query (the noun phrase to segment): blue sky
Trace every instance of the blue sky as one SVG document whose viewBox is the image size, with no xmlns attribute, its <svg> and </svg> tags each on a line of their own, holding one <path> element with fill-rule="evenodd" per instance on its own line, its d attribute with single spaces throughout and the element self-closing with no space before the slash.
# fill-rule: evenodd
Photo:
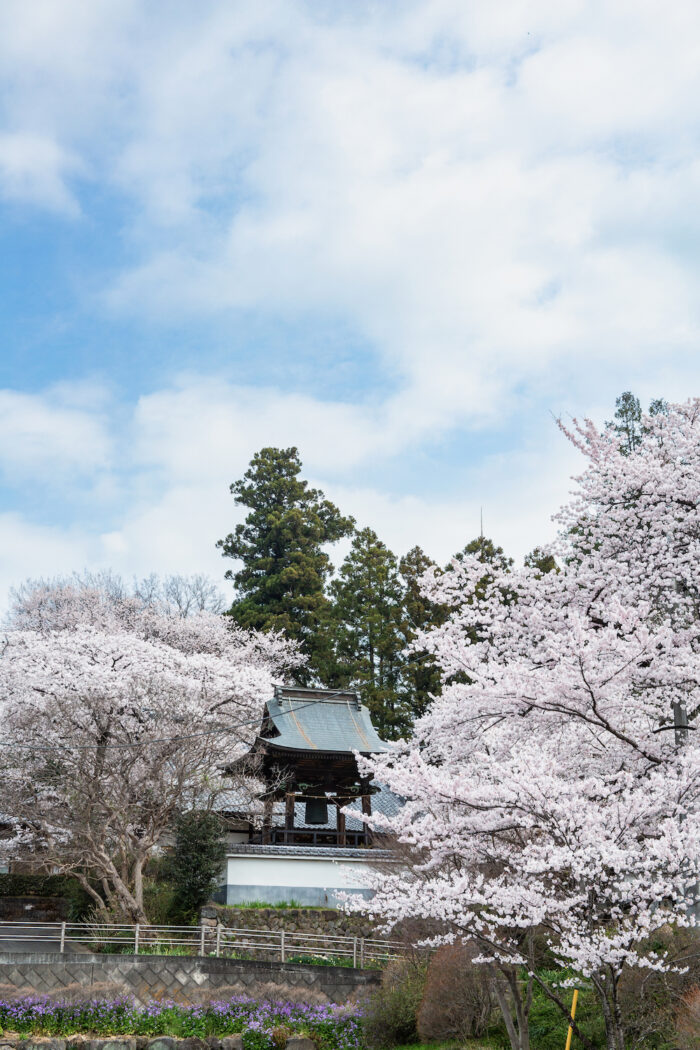
<svg viewBox="0 0 700 1050">
<path fill-rule="evenodd" d="M 237 519 L 228 486 L 262 444 L 299 445 L 308 477 L 400 554 L 416 542 L 442 561 L 477 533 L 481 506 L 487 531 L 517 557 L 554 534 L 550 518 L 568 491 L 578 461 L 552 423 L 559 413 L 610 418 L 616 394 L 630 387 L 642 397 L 684 398 L 700 392 L 699 376 L 700 10 L 694 3 L 462 2 L 458 0 L 304 3 L 299 0 L 180 3 L 138 0 L 7 0 L 0 8 L 0 530 L 0 592 L 29 576 L 107 565 L 123 573 L 224 571 L 214 543 Z"/>
</svg>

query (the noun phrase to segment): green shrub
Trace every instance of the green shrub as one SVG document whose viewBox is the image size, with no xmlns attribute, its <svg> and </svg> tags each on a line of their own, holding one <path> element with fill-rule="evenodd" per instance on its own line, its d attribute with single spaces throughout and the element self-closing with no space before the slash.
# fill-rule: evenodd
<svg viewBox="0 0 700 1050">
<path fill-rule="evenodd" d="M 163 866 L 163 873 L 174 888 L 175 892 L 171 912 L 171 922 L 186 924 L 196 920 L 199 910 L 211 897 L 218 887 L 226 855 L 223 837 L 223 825 L 219 814 L 207 811 L 192 811 L 179 815 L 175 822 L 175 843 Z"/>
<path fill-rule="evenodd" d="M 157 925 L 177 925 L 177 892 L 174 885 L 160 876 L 144 878 L 144 908 L 150 924 Z"/>
<path fill-rule="evenodd" d="M 426 977 L 426 965 L 423 961 L 407 958 L 390 962 L 384 971 L 381 987 L 369 998 L 363 1018 L 362 1026 L 366 1045 L 371 1050 L 378 1050 L 416 1041 L 418 1037 L 416 1019 L 417 1012 L 423 995 Z"/>
<path fill-rule="evenodd" d="M 565 1043 L 568 1030 L 567 1020 L 555 1003 L 551 1001 L 539 987 L 535 985 L 530 1016 L 530 1036 L 531 1046 L 541 1050 L 561 1050 Z M 579 991 L 576 1019 L 577 1024 L 594 1045 L 604 1050 L 606 1044 L 604 1023 L 599 1003 L 593 991 L 585 988 Z M 553 985 L 558 985 L 568 974 L 558 971 L 549 973 Z M 556 987 L 556 991 L 568 1004 L 572 998 L 572 990 Z M 572 1042 L 572 1050 L 580 1050 L 581 1043 L 574 1035 Z"/>
</svg>

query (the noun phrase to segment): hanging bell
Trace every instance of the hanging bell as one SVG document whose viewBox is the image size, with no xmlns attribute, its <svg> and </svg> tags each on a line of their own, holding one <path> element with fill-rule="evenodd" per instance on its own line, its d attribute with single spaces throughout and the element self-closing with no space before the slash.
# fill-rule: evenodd
<svg viewBox="0 0 700 1050">
<path fill-rule="evenodd" d="M 306 801 L 305 812 L 305 824 L 310 825 L 322 825 L 328 823 L 328 806 L 326 798 L 311 798 Z"/>
</svg>

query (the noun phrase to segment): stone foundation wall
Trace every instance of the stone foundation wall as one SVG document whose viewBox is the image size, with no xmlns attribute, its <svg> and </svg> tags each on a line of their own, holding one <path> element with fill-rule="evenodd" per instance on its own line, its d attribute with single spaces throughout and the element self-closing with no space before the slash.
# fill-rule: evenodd
<svg viewBox="0 0 700 1050">
<path fill-rule="evenodd" d="M 307 1003 L 346 1002 L 379 983 L 380 973 L 340 967 L 207 957 L 104 955 L 93 954 L 65 955 L 54 953 L 20 954 L 0 953 L 0 997 L 34 992 L 52 995 L 89 990 L 91 994 L 113 994 L 130 991 L 141 1005 L 154 998 L 169 998 L 182 1003 L 200 1002 L 207 999 L 238 995 L 264 999 L 280 999 Z"/>
<path fill-rule="evenodd" d="M 80 1035 L 64 1038 L 32 1036 L 18 1037 L 0 1036 L 0 1050 L 243 1050 L 243 1033 L 221 1038 L 213 1037 L 202 1039 L 196 1037 L 187 1038 L 155 1037 L 114 1037 L 92 1038 Z M 317 1050 L 316 1043 L 309 1038 L 297 1035 L 293 1035 L 286 1040 L 285 1050 Z"/>
<path fill-rule="evenodd" d="M 349 915 L 339 910 L 310 908 L 239 908 L 210 904 L 201 909 L 201 923 L 214 929 L 219 922 L 228 929 L 242 929 L 319 935 L 351 937 L 374 937 L 378 936 L 372 924 L 363 915 Z"/>
</svg>

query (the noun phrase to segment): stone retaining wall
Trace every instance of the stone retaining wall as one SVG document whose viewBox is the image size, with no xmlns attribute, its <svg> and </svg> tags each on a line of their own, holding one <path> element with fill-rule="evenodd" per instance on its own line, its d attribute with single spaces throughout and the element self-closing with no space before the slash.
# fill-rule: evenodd
<svg viewBox="0 0 700 1050">
<path fill-rule="evenodd" d="M 380 982 L 379 972 L 337 967 L 195 956 L 105 955 L 94 954 L 66 955 L 55 953 L 18 954 L 0 953 L 0 996 L 35 992 L 53 995 L 90 989 L 91 993 L 110 994 L 130 991 L 141 1004 L 155 998 L 169 998 L 184 1003 L 235 995 L 245 995 L 252 998 L 279 999 L 308 1003 L 343 1002 L 356 997 Z"/>
<path fill-rule="evenodd" d="M 215 928 L 217 921 L 227 928 L 300 933 L 319 935 L 354 937 L 376 937 L 377 933 L 373 925 L 362 914 L 349 915 L 339 910 L 311 908 L 241 908 L 211 904 L 201 909 L 201 923 Z"/>
<path fill-rule="evenodd" d="M 221 1038 L 213 1037 L 202 1039 L 196 1037 L 186 1038 L 156 1037 L 128 1037 L 94 1038 L 78 1035 L 66 1039 L 40 1036 L 10 1037 L 0 1035 L 0 1050 L 243 1050 L 243 1033 Z M 310 1039 L 296 1034 L 286 1040 L 285 1050 L 317 1050 L 316 1043 Z"/>
</svg>

